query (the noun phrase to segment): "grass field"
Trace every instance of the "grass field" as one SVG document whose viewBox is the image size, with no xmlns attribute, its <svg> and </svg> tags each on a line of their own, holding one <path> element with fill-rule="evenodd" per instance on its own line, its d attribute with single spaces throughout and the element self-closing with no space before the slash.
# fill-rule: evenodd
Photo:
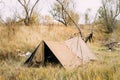
<svg viewBox="0 0 120 80">
<path fill-rule="evenodd" d="M 51 27 L 53 26 L 44 26 L 40 25 L 42 26 L 29 26 L 31 27 L 25 26 L 13 27 L 8 29 L 7 27 L 0 26 L 0 80 L 120 80 L 120 48 L 116 48 L 116 50 L 114 51 L 109 51 L 101 44 L 103 41 L 100 42 L 99 40 L 104 40 L 101 34 L 96 30 L 97 35 L 94 36 L 95 39 L 94 43 L 88 43 L 88 45 L 94 53 L 98 58 L 98 60 L 94 62 L 91 62 L 73 70 L 69 71 L 64 69 L 59 66 L 53 67 L 55 66 L 49 65 L 45 67 L 35 68 L 29 68 L 22 66 L 22 64 L 26 58 L 22 58 L 18 56 L 17 57 L 18 50 L 24 53 L 28 51 L 33 51 L 37 44 L 42 40 L 62 41 L 63 41 L 71 37 L 77 31 L 76 29 L 71 27 L 57 26 Z M 83 31 L 85 34 L 89 33 L 88 29 L 85 33 L 85 30 L 84 29 Z M 115 38 L 118 39 L 119 37 Z"/>
</svg>

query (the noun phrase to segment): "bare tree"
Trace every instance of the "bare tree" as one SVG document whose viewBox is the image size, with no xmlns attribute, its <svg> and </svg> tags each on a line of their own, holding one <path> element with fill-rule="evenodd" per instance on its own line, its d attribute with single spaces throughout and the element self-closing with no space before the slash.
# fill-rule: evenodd
<svg viewBox="0 0 120 80">
<path fill-rule="evenodd" d="M 112 33 L 114 28 L 115 28 L 115 27 L 117 20 L 116 18 L 119 16 L 120 12 L 120 0 L 102 0 L 102 5 L 100 9 L 99 10 L 99 18 L 101 22 L 105 25 L 108 31 L 108 33 Z"/>
<path fill-rule="evenodd" d="M 50 11 L 54 19 L 58 21 L 59 22 L 60 22 L 66 26 L 68 25 L 72 25 L 73 21 L 72 23 L 71 19 L 69 19 L 68 13 L 67 15 L 65 10 L 67 10 L 67 11 L 75 21 L 77 24 L 79 20 L 79 15 L 76 13 L 75 12 L 73 9 L 74 9 L 74 4 L 72 0 L 60 0 L 62 1 L 55 0 L 58 2 L 54 3 L 54 5 L 51 11 Z M 60 4 L 61 2 L 62 4 L 63 5 Z M 60 2 L 60 3 L 59 4 L 59 2 Z"/>
<path fill-rule="evenodd" d="M 25 12 L 25 16 L 24 21 L 25 25 L 27 25 L 27 26 L 31 23 L 31 19 L 33 11 L 35 7 L 39 1 L 40 0 L 35 0 L 34 4 L 32 5 L 34 6 L 30 5 L 31 0 L 18 0 L 18 1 L 21 5 L 23 8 Z M 30 7 L 31 7 L 31 8 L 30 9 Z"/>
<path fill-rule="evenodd" d="M 80 28 L 78 24 L 78 23 L 75 22 L 75 21 L 71 16 L 69 12 L 68 12 L 66 8 L 64 8 L 64 4 L 59 0 L 55 0 L 62 6 L 62 10 L 63 9 L 65 13 L 69 18 L 78 30 L 80 32 L 74 34 L 79 34 L 81 37 L 85 42 L 86 44 L 89 40 L 90 42 L 93 37 L 93 24 L 92 27 L 90 34 L 86 37 L 84 38 Z M 95 22 L 96 19 L 97 13 L 94 19 Z"/>
<path fill-rule="evenodd" d="M 55 3 L 53 9 L 49 12 L 52 14 L 53 18 L 59 22 L 60 22 L 66 26 L 67 26 L 66 16 L 67 16 L 64 11 L 63 6 L 62 7 L 59 3 Z M 63 3 L 63 2 L 62 1 L 62 3 Z M 65 6 L 65 3 L 64 4 Z"/>
<path fill-rule="evenodd" d="M 75 25 L 79 32 L 78 33 L 80 34 L 81 38 L 83 38 L 82 33 L 79 27 L 79 26 L 74 20 L 68 12 L 66 8 L 64 8 L 64 5 L 61 1 L 57 0 L 56 0 L 62 7 L 64 11 L 69 18 L 73 23 Z"/>
</svg>

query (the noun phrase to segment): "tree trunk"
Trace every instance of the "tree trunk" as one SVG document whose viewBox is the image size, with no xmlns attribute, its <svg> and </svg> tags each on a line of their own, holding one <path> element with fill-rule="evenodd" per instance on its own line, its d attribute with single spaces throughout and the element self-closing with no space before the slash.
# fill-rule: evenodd
<svg viewBox="0 0 120 80">
<path fill-rule="evenodd" d="M 27 16 L 24 20 L 25 25 L 28 26 L 30 25 L 30 18 L 28 17 Z"/>
<path fill-rule="evenodd" d="M 113 29 L 110 25 L 108 28 L 107 26 L 108 32 L 108 33 L 112 33 L 113 31 Z"/>
</svg>

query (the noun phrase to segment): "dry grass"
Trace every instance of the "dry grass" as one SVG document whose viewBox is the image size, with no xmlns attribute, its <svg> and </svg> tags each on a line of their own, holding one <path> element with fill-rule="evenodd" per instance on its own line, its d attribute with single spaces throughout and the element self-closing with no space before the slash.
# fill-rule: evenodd
<svg viewBox="0 0 120 80">
<path fill-rule="evenodd" d="M 70 36 L 76 31 L 69 27 L 68 28 L 66 27 L 55 26 L 51 27 L 47 26 L 18 26 L 20 27 L 16 26 L 18 27 L 14 26 L 13 29 L 14 27 L 14 32 L 13 30 L 9 30 L 7 27 L 1 26 L 0 29 L 0 34 L 3 34 L 0 37 L 0 53 L 14 53 L 12 52 L 16 53 L 17 50 L 20 50 L 25 51 L 23 52 L 30 50 L 28 51 L 32 51 L 36 45 L 42 41 L 40 40 L 45 40 L 60 41 L 64 40 L 70 37 Z"/>
<path fill-rule="evenodd" d="M 19 59 L 18 61 L 14 61 L 14 59 L 5 60 L 1 60 L 0 63 L 0 75 L 2 79 L 3 80 L 120 80 L 120 50 L 118 51 L 110 52 L 106 50 L 105 49 L 104 47 L 96 46 L 97 45 L 92 45 L 92 47 L 91 47 L 96 55 L 97 55 L 98 59 L 98 61 L 84 65 L 83 67 L 80 67 L 74 70 L 70 71 L 63 69 L 65 68 L 61 68 L 58 66 L 54 67 L 51 65 L 45 67 L 35 68 L 27 68 L 20 65 L 23 63 L 24 59 Z"/>
<path fill-rule="evenodd" d="M 23 66 L 22 65 L 22 64 L 25 59 L 26 58 L 21 58 L 17 56 L 16 55 L 18 49 L 25 52 L 29 50 L 29 51 L 33 51 L 34 47 L 42 40 L 43 40 L 62 41 L 67 39 L 76 32 L 77 32 L 74 28 L 68 27 L 54 26 L 47 27 L 49 26 L 32 26 L 28 27 L 24 26 L 14 27 L 14 31 L 9 33 L 9 36 L 7 27 L 2 27 L 1 25 L 0 30 L 0 72 L 0 80 L 120 80 L 120 49 L 111 52 L 109 51 L 99 43 L 95 42 L 91 44 L 88 44 L 98 58 L 98 60 L 92 63 L 89 63 L 83 66 L 71 71 L 65 70 L 64 68 L 60 68 L 60 66 L 57 66 L 55 67 L 51 65 L 45 67 L 35 68 L 27 68 Z M 94 38 L 97 39 L 102 39 L 102 36 L 99 38 L 99 34 L 98 36 Z M 84 29 L 83 32 L 85 32 Z M 95 34 L 97 32 L 96 30 Z M 12 56 L 12 57 L 9 56 L 13 55 Z"/>
</svg>

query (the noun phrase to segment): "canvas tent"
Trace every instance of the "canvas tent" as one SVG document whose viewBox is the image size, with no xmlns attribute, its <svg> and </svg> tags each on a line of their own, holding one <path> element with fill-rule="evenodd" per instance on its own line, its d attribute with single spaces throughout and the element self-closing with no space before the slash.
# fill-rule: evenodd
<svg viewBox="0 0 120 80">
<path fill-rule="evenodd" d="M 57 64 L 57 63 L 62 65 L 64 68 L 68 69 L 72 69 L 86 63 L 90 61 L 96 60 L 97 59 L 95 55 L 92 53 L 83 40 L 79 37 L 75 37 L 73 38 L 72 38 L 68 40 L 61 42 L 46 41 L 42 41 L 35 49 L 31 56 L 26 60 L 24 64 L 26 65 L 33 66 L 33 64 L 41 65 L 45 65 L 48 62 L 53 64 Z"/>
</svg>

